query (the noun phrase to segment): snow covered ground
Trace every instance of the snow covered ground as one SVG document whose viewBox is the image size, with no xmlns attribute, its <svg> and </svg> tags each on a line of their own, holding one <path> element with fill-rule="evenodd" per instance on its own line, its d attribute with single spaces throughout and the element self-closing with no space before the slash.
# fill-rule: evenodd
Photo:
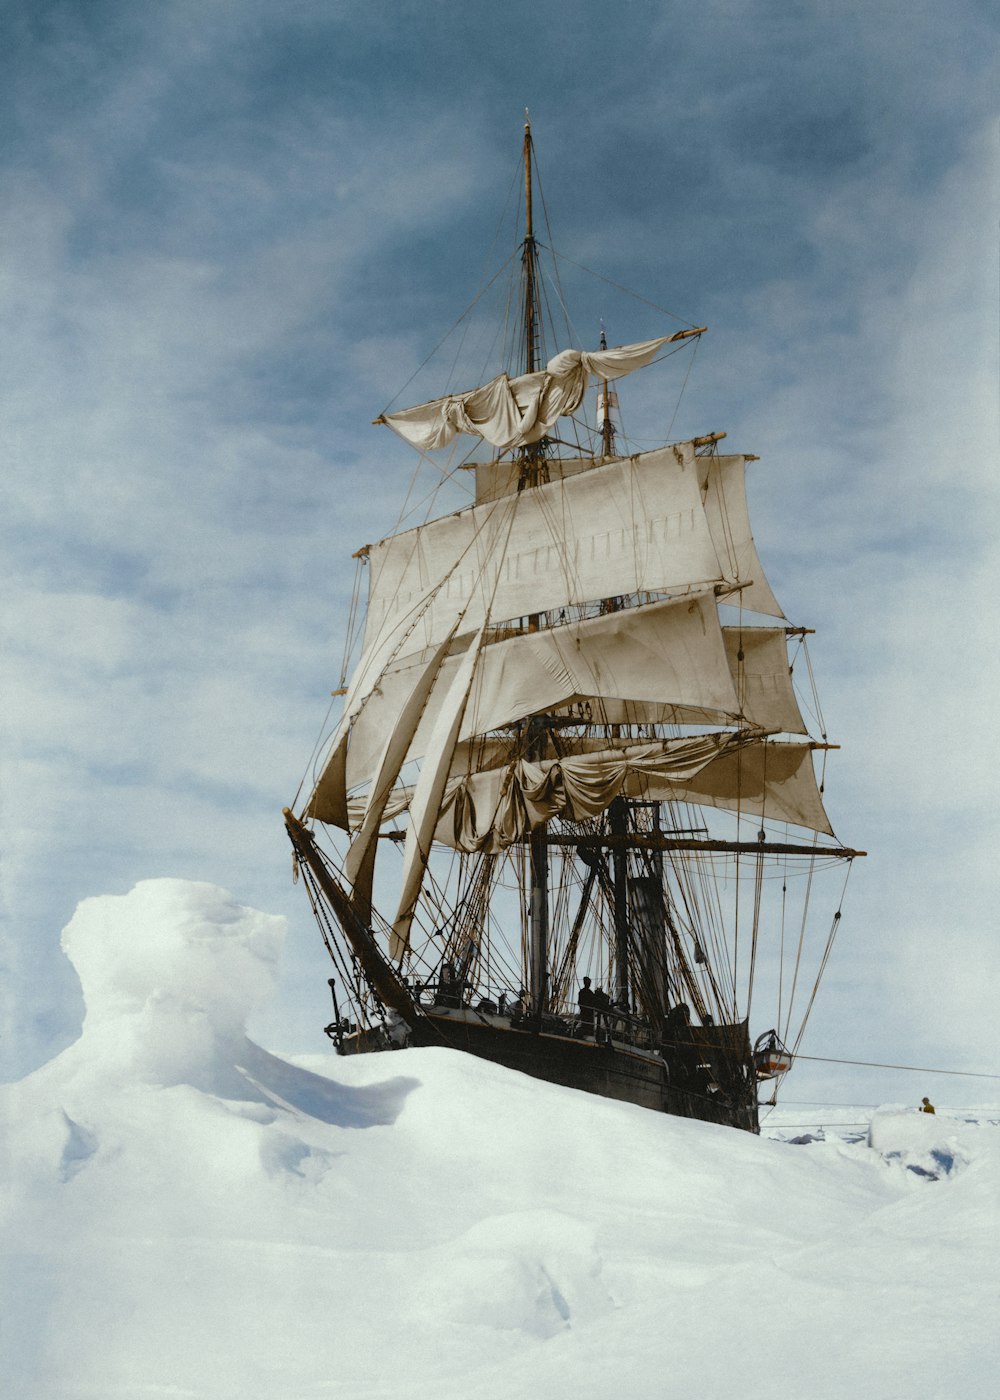
<svg viewBox="0 0 1000 1400">
<path fill-rule="evenodd" d="M 176 1397 L 307 1400 L 311 1397 L 536 1397 L 587 1400 L 619 1395 L 894 1400 L 991 1397 L 998 1391 L 1000 1114 L 881 1110 L 868 1129 L 858 1111 L 842 1109 L 843 1128 L 804 1132 L 801 1108 L 773 1114 L 761 1139 L 555 1088 L 442 1049 L 342 1061 L 330 1055 L 290 1065 L 245 1039 L 245 1015 L 269 987 L 281 949 L 282 921 L 241 907 L 216 887 L 163 879 L 81 905 L 63 937 L 82 982 L 88 1011 L 80 1040 L 38 1072 L 0 1091 L 7 1189 L 3 1213 L 3 1372 L 10 1397 Z"/>
</svg>

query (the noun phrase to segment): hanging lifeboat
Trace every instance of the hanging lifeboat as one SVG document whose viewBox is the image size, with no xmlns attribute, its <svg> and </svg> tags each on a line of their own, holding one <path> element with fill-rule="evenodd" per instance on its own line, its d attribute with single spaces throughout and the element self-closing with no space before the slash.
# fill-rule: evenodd
<svg viewBox="0 0 1000 1400">
<path fill-rule="evenodd" d="M 771 1030 L 761 1035 L 755 1042 L 753 1056 L 755 1072 L 758 1080 L 774 1079 L 788 1072 L 793 1062 L 792 1055 L 780 1040 L 775 1030 Z"/>
</svg>

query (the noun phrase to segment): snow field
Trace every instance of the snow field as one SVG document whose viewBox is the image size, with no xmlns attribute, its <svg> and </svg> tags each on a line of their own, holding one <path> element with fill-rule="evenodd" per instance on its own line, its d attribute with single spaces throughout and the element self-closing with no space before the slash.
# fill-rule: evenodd
<svg viewBox="0 0 1000 1400">
<path fill-rule="evenodd" d="M 605 1400 L 635 1387 L 647 1396 L 842 1397 L 975 1400 L 996 1394 L 1000 1135 L 996 1122 L 888 1109 L 874 1116 L 868 1139 L 836 1135 L 799 1145 L 672 1118 L 547 1085 L 442 1048 L 343 1060 L 330 1055 L 286 1063 L 245 1039 L 244 1017 L 272 983 L 283 933 L 281 921 L 242 907 L 215 887 L 162 879 L 81 905 L 63 937 L 82 982 L 88 1010 L 81 1038 L 58 1058 L 0 1095 L 9 1188 L 3 1212 L 3 1367 L 13 1394 L 32 1400 L 158 1396 L 269 1400 L 539 1396 L 551 1400 Z"/>
</svg>

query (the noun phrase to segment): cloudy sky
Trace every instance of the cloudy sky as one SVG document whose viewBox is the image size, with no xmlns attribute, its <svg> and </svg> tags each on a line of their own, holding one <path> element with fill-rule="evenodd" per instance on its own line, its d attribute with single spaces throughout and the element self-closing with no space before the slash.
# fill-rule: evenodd
<svg viewBox="0 0 1000 1400">
<path fill-rule="evenodd" d="M 207 880 L 291 921 L 284 988 L 258 1018 L 257 1033 L 277 1050 L 316 1049 L 327 1009 L 326 968 L 301 890 L 293 889 L 279 810 L 294 796 L 340 673 L 354 549 L 390 528 L 413 461 L 406 446 L 371 426 L 508 252 L 494 247 L 515 176 L 524 106 L 530 107 L 554 241 L 564 254 L 711 332 L 700 349 L 672 435 L 725 429 L 734 448 L 762 454 L 753 481 L 756 532 L 776 590 L 795 621 L 818 628 L 811 647 L 832 741 L 827 803 L 840 838 L 872 853 L 852 879 L 844 924 L 807 1048 L 817 1054 L 997 1072 L 998 905 L 995 804 L 997 656 L 998 27 L 993 6 L 983 1 L 730 0 L 492 5 L 474 0 L 166 0 L 153 6 L 101 0 L 7 0 L 2 55 L 3 296 L 3 904 L 8 970 L 3 1045 L 7 1075 L 21 1075 L 76 1037 L 83 1003 L 58 938 L 78 902 L 160 874 Z M 797 1095 L 873 1101 L 931 1091 L 956 1104 L 995 1094 L 995 1081 L 914 1079 L 817 1067 L 803 1070 Z M 575 322 L 588 337 L 606 315 L 613 344 L 673 329 L 652 308 L 567 271 Z"/>
</svg>

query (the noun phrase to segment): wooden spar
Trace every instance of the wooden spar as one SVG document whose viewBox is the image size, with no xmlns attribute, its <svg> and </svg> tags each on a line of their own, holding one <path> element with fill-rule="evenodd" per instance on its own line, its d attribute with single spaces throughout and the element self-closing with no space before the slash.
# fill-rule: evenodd
<svg viewBox="0 0 1000 1400">
<path fill-rule="evenodd" d="M 800 843 L 760 841 L 729 841 L 718 839 L 676 838 L 665 833 L 630 833 L 625 836 L 604 833 L 599 836 L 559 833 L 546 836 L 547 845 L 589 848 L 613 848 L 621 846 L 654 850 L 686 850 L 746 854 L 797 854 L 851 859 L 866 856 L 868 852 L 848 848 L 817 846 Z"/>
<path fill-rule="evenodd" d="M 333 911 L 347 939 L 362 965 L 375 992 L 384 1005 L 396 1011 L 411 1025 L 422 1014 L 399 976 L 379 948 L 370 930 L 361 920 L 355 910 L 350 897 L 330 870 L 309 829 L 286 807 L 283 812 L 287 830 L 297 855 L 308 867 Z"/>
<path fill-rule="evenodd" d="M 761 841 L 728 841 L 721 839 L 676 838 L 664 833 L 631 832 L 624 836 L 605 833 L 600 835 L 559 833 L 544 835 L 546 846 L 575 847 L 595 850 L 619 847 L 654 850 L 687 850 L 738 854 L 771 855 L 787 854 L 846 859 L 867 857 L 866 851 L 849 848 L 811 845 L 803 843 Z M 392 831 L 380 834 L 380 839 L 399 842 L 405 839 L 405 832 Z M 530 834 L 534 839 L 545 827 L 540 827 Z"/>
</svg>

